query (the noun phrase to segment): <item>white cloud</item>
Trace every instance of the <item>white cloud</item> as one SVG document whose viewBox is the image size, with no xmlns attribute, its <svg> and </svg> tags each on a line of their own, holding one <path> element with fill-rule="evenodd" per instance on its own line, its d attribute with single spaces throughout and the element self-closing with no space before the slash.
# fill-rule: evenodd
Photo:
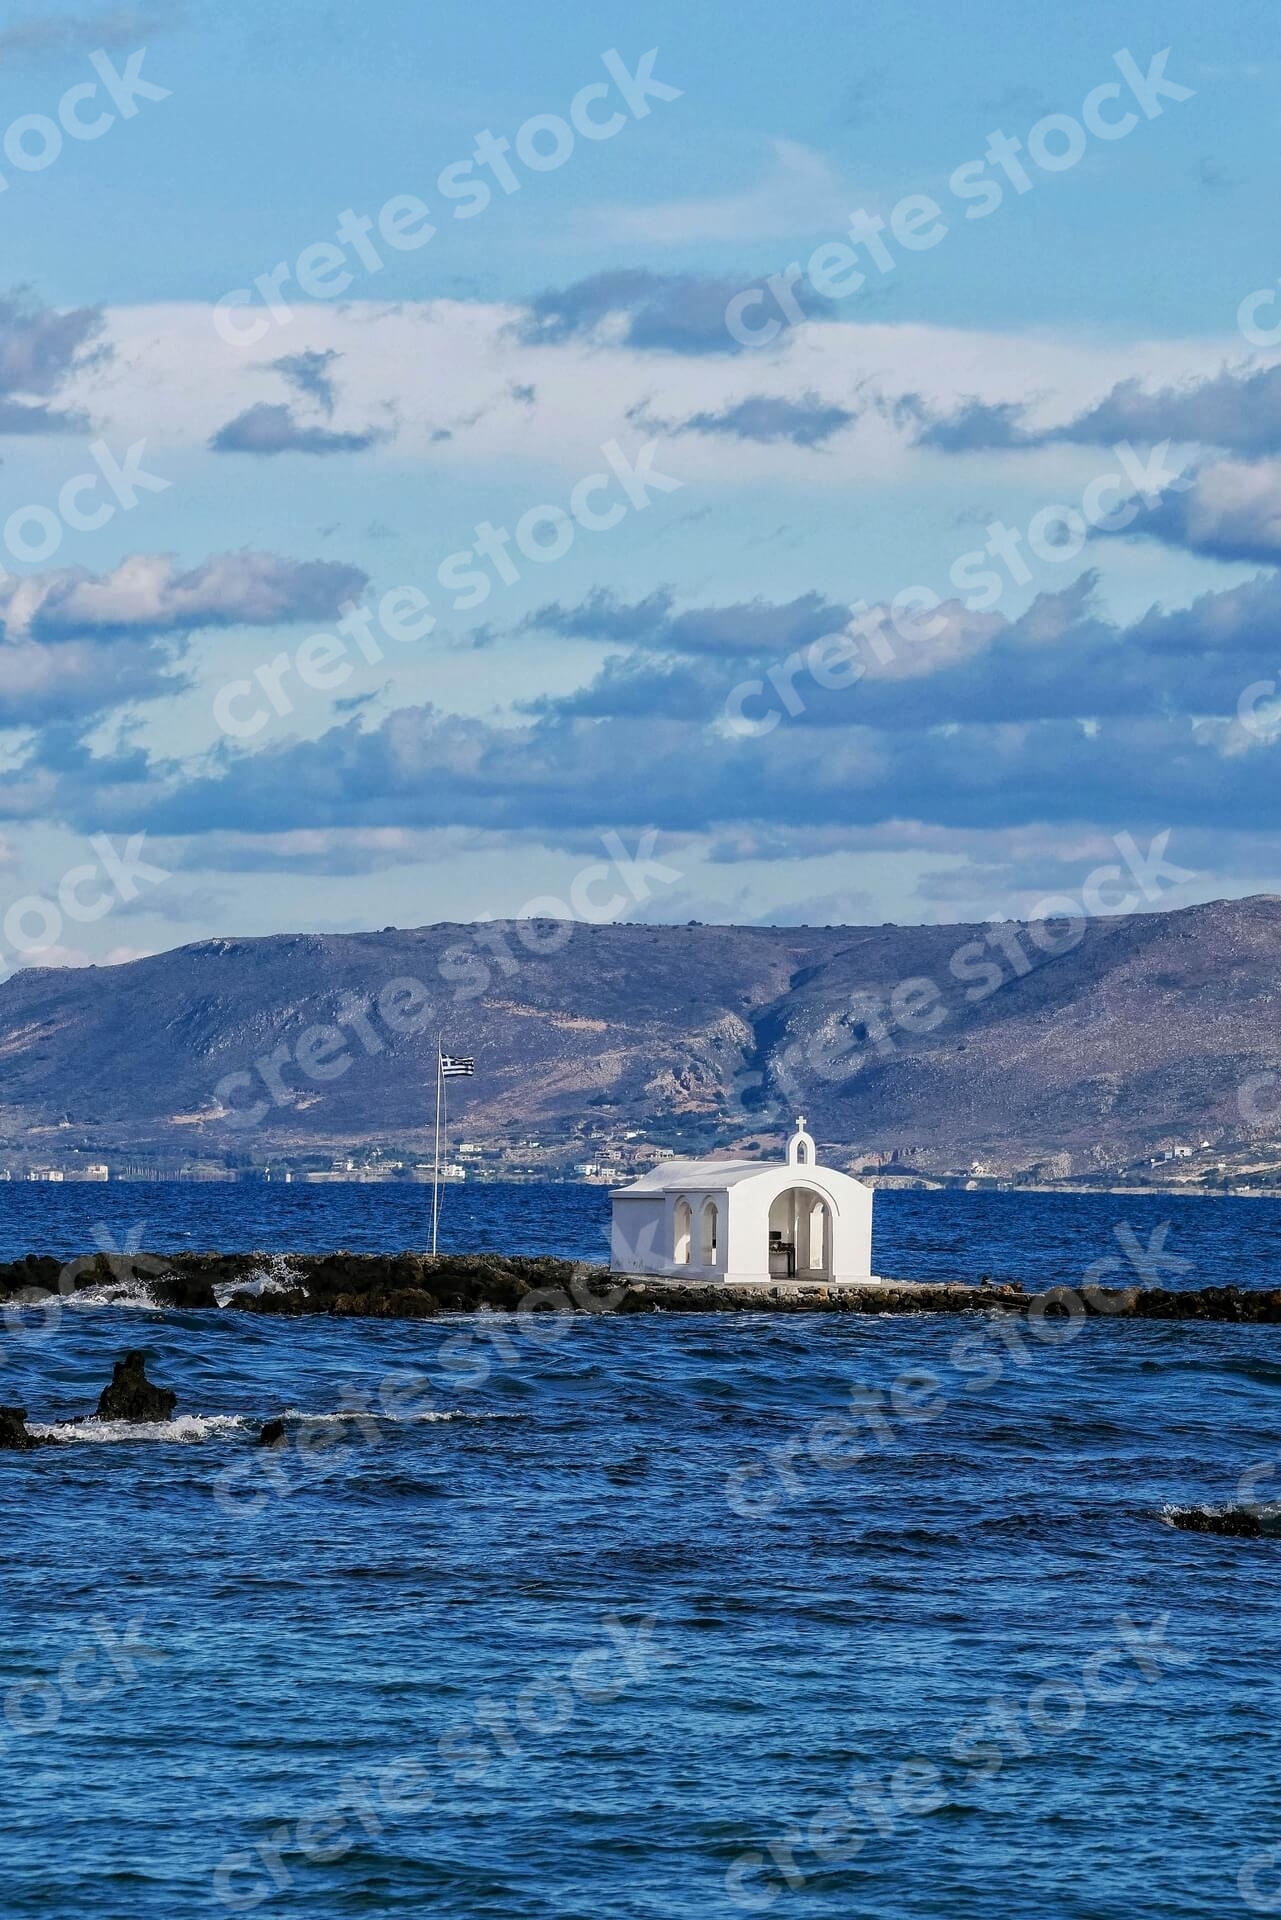
<svg viewBox="0 0 1281 1920">
<path fill-rule="evenodd" d="M 866 324 L 855 317 L 792 328 L 768 354 L 682 354 L 603 345 L 598 335 L 531 344 L 516 331 L 522 310 L 507 305 L 440 300 L 417 303 L 352 302 L 303 308 L 252 348 L 236 351 L 217 336 L 209 306 L 186 305 L 110 310 L 105 338 L 113 352 L 66 387 L 66 404 L 86 409 L 113 448 L 145 436 L 154 458 L 163 448 L 218 463 L 221 487 L 231 456 L 206 456 L 209 439 L 248 407 L 280 405 L 291 389 L 271 362 L 302 353 L 342 355 L 341 396 L 327 428 L 355 435 L 382 421 L 396 437 L 359 455 L 362 476 L 372 471 L 529 470 L 545 488 L 550 467 L 574 479 L 598 468 L 605 439 L 633 448 L 650 436 L 646 417 L 675 421 L 732 408 L 751 396 L 863 409 L 858 422 L 817 452 L 787 443 L 764 445 L 713 435 L 685 435 L 667 453 L 680 477 L 748 486 L 771 480 L 825 487 L 937 474 L 944 456 L 921 451 L 869 403 L 874 394 L 918 393 L 933 410 L 946 414 L 968 399 L 1029 403 L 1032 423 L 1075 415 L 1127 377 L 1167 383 L 1220 368 L 1224 341 L 1057 341 L 1043 335 L 970 331 L 913 324 Z M 1057 487 L 1100 470 L 1100 449 L 1053 446 L 1037 452 L 976 454 L 966 464 L 974 485 L 1014 470 L 1024 485 Z"/>
<path fill-rule="evenodd" d="M 329 561 L 294 562 L 263 552 L 222 553 L 183 573 L 170 555 L 132 554 L 109 573 L 97 577 L 82 569 L 64 569 L 0 581 L 0 614 L 7 640 L 79 638 L 178 631 L 243 624 L 265 625 L 330 616 L 362 587 L 366 578 L 358 569 Z"/>
</svg>

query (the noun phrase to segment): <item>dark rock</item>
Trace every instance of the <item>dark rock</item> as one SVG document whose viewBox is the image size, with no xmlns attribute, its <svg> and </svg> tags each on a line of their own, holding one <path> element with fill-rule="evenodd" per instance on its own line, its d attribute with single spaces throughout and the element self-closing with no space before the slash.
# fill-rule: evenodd
<svg viewBox="0 0 1281 1920">
<path fill-rule="evenodd" d="M 206 1275 L 166 1272 L 147 1281 L 148 1291 L 158 1305 L 181 1309 L 215 1309 L 218 1304 L 212 1281 Z"/>
<path fill-rule="evenodd" d="M 283 1445 L 285 1440 L 285 1424 L 282 1418 L 274 1418 L 264 1423 L 258 1436 L 257 1445 L 261 1447 L 275 1447 Z"/>
<path fill-rule="evenodd" d="M 1030 1313 L 1050 1322 L 1080 1316 L 1157 1321 L 1281 1324 L 1281 1289 L 1208 1286 L 1193 1289 L 1107 1288 L 1071 1281 L 1034 1293 L 1016 1283 L 944 1281 L 916 1284 L 903 1278 L 864 1285 L 752 1288 L 719 1282 L 675 1285 L 644 1275 L 627 1276 L 548 1256 L 330 1252 L 325 1254 L 199 1253 L 187 1250 L 165 1255 L 110 1256 L 115 1270 L 130 1269 L 161 1305 L 214 1309 L 218 1292 L 238 1286 L 229 1304 L 242 1312 L 271 1316 L 328 1315 L 408 1320 L 492 1310 L 500 1312 L 741 1313 L 876 1315 Z M 47 1280 L 62 1275 L 59 1286 L 97 1284 L 99 1254 L 65 1268 L 37 1256 L 0 1266 L 0 1301 L 47 1298 Z M 243 1290 L 270 1258 L 285 1285 L 254 1292 Z"/>
<path fill-rule="evenodd" d="M 0 1298 L 15 1298 L 29 1291 L 42 1295 L 57 1289 L 63 1269 L 61 1262 L 51 1257 L 28 1254 L 21 1260 L 0 1264 Z"/>
<path fill-rule="evenodd" d="M 171 1418 L 177 1401 L 176 1391 L 156 1386 L 147 1379 L 145 1371 L 145 1353 L 135 1349 L 114 1364 L 112 1382 L 102 1392 L 96 1409 L 99 1419 L 141 1422 L 167 1421 Z"/>
<path fill-rule="evenodd" d="M 1261 1538 L 1272 1529 L 1265 1528 L 1258 1512 L 1250 1509 L 1228 1507 L 1221 1509 L 1203 1507 L 1175 1508 L 1166 1509 L 1165 1517 L 1170 1525 L 1180 1530 L 1238 1538 Z"/>
<path fill-rule="evenodd" d="M 33 1450 L 43 1444 L 53 1444 L 28 1433 L 26 1426 L 26 1409 L 14 1406 L 0 1406 L 0 1449 L 13 1450 Z"/>
<path fill-rule="evenodd" d="M 236 1292 L 229 1303 L 232 1309 L 268 1315 L 298 1315 L 318 1310 L 305 1290 L 296 1288 L 285 1292 L 265 1291 L 259 1295 L 244 1291 Z"/>
</svg>

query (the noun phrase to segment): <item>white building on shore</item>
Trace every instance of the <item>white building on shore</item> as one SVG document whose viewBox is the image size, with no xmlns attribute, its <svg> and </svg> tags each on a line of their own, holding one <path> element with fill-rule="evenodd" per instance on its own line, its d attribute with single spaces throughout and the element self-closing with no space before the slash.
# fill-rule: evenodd
<svg viewBox="0 0 1281 1920">
<path fill-rule="evenodd" d="M 627 1187 L 612 1191 L 611 1265 L 614 1271 L 679 1279 L 747 1284 L 792 1280 L 837 1283 L 871 1280 L 872 1190 L 844 1173 L 817 1165 L 815 1145 L 800 1116 L 783 1164 L 725 1160 L 672 1160 L 657 1166 Z"/>
</svg>

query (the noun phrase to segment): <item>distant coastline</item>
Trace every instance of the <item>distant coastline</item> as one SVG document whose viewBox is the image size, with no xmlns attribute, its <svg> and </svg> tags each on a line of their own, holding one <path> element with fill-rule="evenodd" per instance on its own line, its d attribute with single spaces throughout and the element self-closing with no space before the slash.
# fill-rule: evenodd
<svg viewBox="0 0 1281 1920">
<path fill-rule="evenodd" d="M 862 1173 L 858 1175 L 873 1189 L 892 1192 L 1003 1193 L 1053 1195 L 1081 1194 L 1160 1197 L 1281 1199 L 1281 1171 L 1271 1179 L 1219 1177 L 1214 1181 L 1109 1177 L 1091 1180 L 1079 1177 L 1053 1181 L 938 1173 Z M 267 1176 L 257 1169 L 126 1166 L 95 1174 L 72 1166 L 53 1168 L 42 1165 L 37 1168 L 0 1167 L 0 1193 L 4 1187 L 177 1184 L 232 1186 L 314 1188 L 334 1185 L 410 1189 L 430 1188 L 430 1175 L 406 1177 L 364 1169 L 346 1172 L 301 1170 Z M 598 1188 L 605 1192 L 634 1178 L 635 1169 L 621 1167 L 607 1173 L 584 1175 L 558 1168 L 543 1170 L 468 1170 L 467 1183 L 473 1186 L 506 1186 Z M 450 1185 L 459 1181 L 458 1174 L 449 1175 Z"/>
</svg>

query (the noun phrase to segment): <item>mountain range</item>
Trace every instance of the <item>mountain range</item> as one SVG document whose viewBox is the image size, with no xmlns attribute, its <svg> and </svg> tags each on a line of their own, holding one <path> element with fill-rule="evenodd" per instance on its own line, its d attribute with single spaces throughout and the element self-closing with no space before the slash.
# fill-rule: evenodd
<svg viewBox="0 0 1281 1920">
<path fill-rule="evenodd" d="M 421 1155 L 432 1147 L 436 1045 L 476 1058 L 475 1076 L 448 1083 L 453 1137 L 515 1144 L 530 1136 L 589 1158 L 584 1141 L 631 1136 L 687 1153 L 771 1139 L 800 1109 L 827 1150 L 884 1166 L 1091 1173 L 1181 1142 L 1257 1140 L 1274 1103 L 1259 1076 L 1281 1068 L 1281 897 L 1262 896 L 1165 912 L 1064 923 L 802 928 L 531 922 L 438 925 L 364 933 L 215 939 L 113 967 L 20 970 L 0 986 L 0 1148 L 18 1161 L 65 1159 L 67 1152 L 243 1165 L 265 1157 L 330 1155 L 363 1145 Z"/>
</svg>

